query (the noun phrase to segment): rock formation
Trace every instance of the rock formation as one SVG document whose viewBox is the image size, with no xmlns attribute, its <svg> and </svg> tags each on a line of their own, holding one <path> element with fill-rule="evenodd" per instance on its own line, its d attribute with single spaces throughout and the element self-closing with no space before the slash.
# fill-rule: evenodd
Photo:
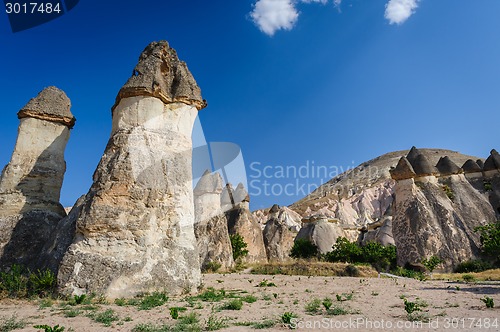
<svg viewBox="0 0 500 332">
<path fill-rule="evenodd" d="M 437 164 L 438 173 L 416 148 L 412 149 L 407 157 L 416 171 L 415 177 L 405 179 L 392 172 L 397 181 L 393 206 L 393 225 L 392 230 L 398 254 L 398 265 L 417 264 L 424 259 L 434 255 L 441 258 L 446 269 L 450 270 L 460 262 L 474 258 L 479 254 L 479 235 L 473 231 L 475 227 L 496 221 L 496 217 L 494 209 L 485 192 L 482 181 L 468 175 L 479 170 L 478 164 L 470 159 L 464 163 L 464 169 L 467 176 L 463 174 L 461 169 L 446 156 L 441 157 Z"/>
<path fill-rule="evenodd" d="M 225 212 L 227 220 L 229 234 L 240 234 L 247 245 L 248 255 L 242 260 L 246 263 L 262 263 L 267 262 L 267 256 L 264 244 L 263 233 L 259 224 L 249 209 L 248 194 L 241 183 L 237 188 L 239 197 L 245 197 L 245 200 L 241 202 L 232 204 L 228 202 L 234 202 L 235 192 L 229 184 L 226 188 L 221 197 L 223 208 L 230 209 Z"/>
<path fill-rule="evenodd" d="M 75 120 L 70 110 L 71 104 L 69 99 L 64 92 L 55 87 L 48 87 L 31 100 L 19 111 L 18 116 L 20 120 L 16 145 L 9 164 L 3 170 L 0 181 L 0 267 L 9 267 L 13 264 L 21 264 L 33 270 L 41 267 L 39 261 L 42 248 L 59 221 L 66 216 L 66 212 L 59 202 L 60 193 L 66 168 L 64 153 L 70 134 L 70 129 L 75 125 Z"/>
<path fill-rule="evenodd" d="M 60 291 L 66 294 L 99 293 L 109 298 L 128 297 L 141 293 L 162 290 L 175 294 L 199 286 L 201 277 L 199 259 L 194 232 L 194 208 L 192 184 L 191 130 L 198 111 L 206 105 L 195 81 L 184 62 L 179 61 L 176 52 L 164 41 L 151 43 L 143 52 L 132 76 L 119 92 L 112 110 L 113 120 L 111 136 L 103 156 L 94 174 L 93 182 L 76 219 L 76 232 L 73 242 L 64 256 L 59 270 L 58 281 Z"/>
<path fill-rule="evenodd" d="M 464 173 L 478 173 L 482 171 L 482 169 L 478 164 L 477 162 L 471 159 L 470 159 L 466 161 L 462 167 Z"/>
<path fill-rule="evenodd" d="M 290 217 L 289 209 L 275 205 L 269 211 L 269 219 L 265 225 L 263 232 L 265 249 L 266 249 L 267 257 L 270 262 L 280 262 L 290 260 L 289 256 L 296 236 L 302 225 L 299 224 Z"/>
<path fill-rule="evenodd" d="M 232 249 L 228 231 L 227 222 L 221 206 L 222 179 L 219 173 L 212 173 L 206 171 L 197 184 L 194 190 L 195 218 L 195 223 L 194 227 L 200 258 L 202 270 L 206 269 L 210 263 L 218 263 L 224 271 L 234 266 L 232 253 Z"/>
<path fill-rule="evenodd" d="M 344 237 L 345 235 L 339 225 L 329 220 L 328 217 L 321 215 L 316 215 L 304 223 L 295 240 L 301 239 L 309 241 L 318 247 L 319 253 L 324 254 L 330 252 L 338 237 Z"/>
</svg>

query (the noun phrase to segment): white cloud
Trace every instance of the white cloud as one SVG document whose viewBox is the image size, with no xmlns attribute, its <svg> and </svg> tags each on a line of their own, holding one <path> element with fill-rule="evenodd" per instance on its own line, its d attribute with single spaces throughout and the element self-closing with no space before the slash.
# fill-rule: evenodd
<svg viewBox="0 0 500 332">
<path fill-rule="evenodd" d="M 390 24 L 401 24 L 405 22 L 412 14 L 414 14 L 415 10 L 418 6 L 418 0 L 390 0 L 386 5 L 385 18 L 389 20 Z"/>
<path fill-rule="evenodd" d="M 291 30 L 294 26 L 298 19 L 299 15 L 296 5 L 298 2 L 307 3 L 315 3 L 326 4 L 331 0 L 257 0 L 250 15 L 255 24 L 265 33 L 271 36 L 278 30 Z M 339 6 L 342 0 L 333 0 L 334 5 Z"/>
<path fill-rule="evenodd" d="M 292 29 L 297 20 L 299 15 L 295 7 L 295 4 L 293 0 L 258 0 L 254 7 L 254 8 L 250 15 L 257 26 L 266 34 L 272 36 L 276 31 L 281 29 L 286 30 Z"/>
</svg>

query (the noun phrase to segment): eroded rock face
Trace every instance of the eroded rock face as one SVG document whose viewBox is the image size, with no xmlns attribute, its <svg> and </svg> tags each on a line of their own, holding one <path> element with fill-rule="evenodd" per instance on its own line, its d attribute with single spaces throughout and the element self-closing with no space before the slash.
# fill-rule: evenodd
<svg viewBox="0 0 500 332">
<path fill-rule="evenodd" d="M 204 271 L 210 263 L 216 263 L 220 264 L 222 269 L 226 270 L 233 267 L 234 263 L 226 218 L 222 210 L 221 205 L 222 179 L 219 173 L 211 173 L 207 170 L 201 178 L 194 190 L 195 218 L 195 223 L 194 227 L 200 258 L 201 267 Z"/>
<path fill-rule="evenodd" d="M 192 184 L 192 149 L 191 132 L 199 106 L 199 97 L 195 92 L 199 89 L 184 63 L 180 62 L 174 50 L 165 42 L 150 44 L 142 54 L 136 69 L 139 73 L 131 77 L 119 94 L 113 110 L 113 123 L 111 137 L 93 178 L 94 182 L 87 195 L 76 220 L 76 235 L 61 263 L 58 278 L 59 290 L 65 294 L 100 293 L 110 298 L 129 297 L 141 293 L 162 290 L 175 294 L 199 286 L 201 277 L 198 253 L 194 231 L 194 206 Z M 195 98 L 189 95 L 184 91 L 192 91 Z"/>
<path fill-rule="evenodd" d="M 345 237 L 345 235 L 341 228 L 336 224 L 328 221 L 327 217 L 304 223 L 295 240 L 303 239 L 309 241 L 317 246 L 320 253 L 323 254 L 330 252 L 338 237 Z"/>
<path fill-rule="evenodd" d="M 234 203 L 234 192 L 229 184 L 226 189 L 221 198 L 222 202 L 222 206 L 228 209 L 225 213 L 228 226 L 229 234 L 240 234 L 247 245 L 248 255 L 243 258 L 243 261 L 247 263 L 263 263 L 267 262 L 267 256 L 264 244 L 263 233 L 259 223 L 249 210 L 249 203 L 246 199 L 243 201 L 233 205 L 232 209 L 228 203 L 228 200 L 232 199 Z M 243 185 L 238 185 L 239 190 L 238 197 L 249 197 Z"/>
<path fill-rule="evenodd" d="M 71 104 L 69 99 L 64 92 L 54 87 L 49 87 L 42 91 L 18 112 L 18 116 L 20 120 L 16 145 L 9 164 L 4 168 L 0 181 L 0 267 L 8 267 L 14 264 L 24 265 L 33 270 L 41 267 L 38 262 L 42 248 L 59 221 L 67 215 L 59 201 L 60 193 L 66 168 L 64 153 L 70 134 L 70 129 L 76 121 L 70 110 Z"/>
<path fill-rule="evenodd" d="M 474 228 L 494 221 L 496 217 L 493 209 L 486 196 L 477 190 L 471 185 L 463 174 L 439 178 L 429 177 L 416 183 L 414 179 L 399 181 L 396 186 L 395 199 L 393 207 L 393 232 L 398 254 L 398 264 L 402 265 L 419 263 L 426 258 L 435 255 L 441 258 L 446 269 L 450 270 L 460 262 L 476 257 L 479 253 L 479 235 L 474 232 Z"/>
<path fill-rule="evenodd" d="M 269 211 L 269 218 L 263 230 L 264 244 L 269 262 L 281 262 L 290 260 L 290 253 L 294 243 L 294 240 L 298 233 L 301 227 L 300 220 L 296 220 L 295 217 L 296 213 L 285 207 L 279 207 L 278 205 L 274 205 Z"/>
</svg>

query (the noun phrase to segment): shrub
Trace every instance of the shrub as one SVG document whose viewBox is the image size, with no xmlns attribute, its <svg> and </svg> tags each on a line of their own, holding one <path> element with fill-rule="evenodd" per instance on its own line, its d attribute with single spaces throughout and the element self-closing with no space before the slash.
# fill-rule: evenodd
<svg viewBox="0 0 500 332">
<path fill-rule="evenodd" d="M 98 313 L 90 316 L 95 321 L 99 323 L 101 323 L 105 326 L 111 326 L 114 321 L 118 321 L 120 319 L 112 309 L 108 309 L 103 312 Z"/>
<path fill-rule="evenodd" d="M 428 271 L 432 273 L 435 268 L 440 264 L 442 263 L 442 260 L 438 257 L 434 255 L 427 259 L 423 259 L 422 263 L 426 268 Z"/>
<path fill-rule="evenodd" d="M 496 264 L 500 264 L 500 220 L 495 223 L 483 226 L 477 227 L 473 230 L 480 233 L 480 237 L 482 253 L 488 258 L 494 261 Z"/>
<path fill-rule="evenodd" d="M 492 264 L 488 262 L 480 260 L 471 260 L 469 261 L 463 262 L 458 265 L 455 269 L 456 274 L 457 273 L 462 273 L 481 272 L 493 268 Z"/>
<path fill-rule="evenodd" d="M 214 331 L 222 329 L 228 327 L 227 320 L 229 319 L 225 318 L 218 318 L 213 315 L 210 315 L 207 320 L 205 330 L 208 331 Z"/>
<path fill-rule="evenodd" d="M 204 272 L 210 272 L 214 273 L 218 271 L 221 267 L 222 266 L 219 262 L 211 261 L 207 263 L 204 268 Z"/>
<path fill-rule="evenodd" d="M 467 282 L 474 282 L 475 280 L 474 276 L 473 276 L 469 274 L 466 274 L 462 276 L 462 279 Z"/>
<path fill-rule="evenodd" d="M 425 274 L 419 271 L 411 270 L 412 269 L 403 268 L 398 266 L 397 268 L 392 271 L 393 274 L 408 278 L 413 278 L 422 281 L 424 281 L 426 278 Z"/>
<path fill-rule="evenodd" d="M 494 302 L 493 298 L 487 297 L 486 295 L 486 297 L 481 299 L 482 302 L 484 302 L 487 308 L 494 308 Z"/>
<path fill-rule="evenodd" d="M 179 309 L 176 307 L 172 307 L 169 309 L 171 317 L 174 319 L 178 319 L 179 315 Z"/>
<path fill-rule="evenodd" d="M 384 270 L 388 270 L 396 266 L 396 247 L 390 245 L 385 247 L 378 243 L 374 242 L 367 243 L 365 246 L 360 246 L 355 242 L 351 242 L 347 239 L 343 237 L 338 237 L 332 251 L 324 255 L 324 260 L 331 262 L 363 263 L 368 263 L 370 264 L 379 271 Z"/>
<path fill-rule="evenodd" d="M 248 255 L 248 250 L 244 248 L 247 248 L 247 244 L 244 240 L 242 236 L 240 234 L 236 233 L 237 234 L 232 234 L 231 233 L 230 238 L 232 249 L 233 259 L 236 261 Z"/>
<path fill-rule="evenodd" d="M 11 317 L 0 322 L 0 332 L 8 332 L 16 329 L 20 329 L 24 328 L 27 324 L 27 323 L 24 319 L 18 320 L 16 316 L 15 315 L 11 316 Z"/>
<path fill-rule="evenodd" d="M 223 310 L 241 310 L 243 305 L 243 301 L 240 299 L 233 299 L 225 304 L 220 308 Z"/>
<path fill-rule="evenodd" d="M 148 295 L 145 296 L 141 301 L 138 306 L 139 311 L 140 310 L 149 310 L 155 307 L 161 306 L 167 302 L 168 298 L 165 293 L 155 292 L 155 293 Z"/>
<path fill-rule="evenodd" d="M 322 303 L 326 310 L 329 310 L 332 305 L 333 305 L 333 301 L 329 298 L 325 298 Z"/>
<path fill-rule="evenodd" d="M 0 291 L 4 291 L 11 297 L 28 297 L 33 295 L 42 296 L 47 296 L 53 292 L 56 284 L 56 276 L 49 270 L 32 272 L 28 269 L 24 268 L 23 266 L 14 264 L 11 268 L 6 271 L 0 272 Z"/>
<path fill-rule="evenodd" d="M 282 322 L 286 325 L 290 325 L 292 323 L 292 319 L 295 319 L 299 317 L 294 313 L 290 312 L 286 312 L 282 314 L 281 318 Z"/>
<path fill-rule="evenodd" d="M 406 299 L 404 299 L 405 312 L 406 310 L 407 314 L 411 314 L 417 311 L 421 311 L 421 309 L 418 303 L 414 302 L 411 302 Z"/>
<path fill-rule="evenodd" d="M 65 329 L 65 327 L 57 325 L 56 325 L 53 327 L 46 325 L 35 325 L 34 328 L 39 329 L 41 329 L 45 331 L 46 332 L 63 332 Z"/>
<path fill-rule="evenodd" d="M 455 197 L 453 192 L 451 188 L 447 185 L 443 185 L 442 188 L 445 193 L 449 199 L 453 201 Z"/>
<path fill-rule="evenodd" d="M 294 258 L 302 258 L 307 259 L 315 257 L 317 257 L 319 253 L 318 248 L 317 246 L 310 241 L 305 239 L 297 239 L 294 243 L 292 248 L 291 251 L 290 256 Z"/>
<path fill-rule="evenodd" d="M 319 312 L 321 305 L 321 301 L 318 299 L 313 299 L 313 300 L 306 304 L 305 307 L 306 312 L 311 314 L 315 314 Z"/>
<path fill-rule="evenodd" d="M 350 264 L 346 266 L 344 270 L 346 275 L 352 277 L 359 277 L 360 275 L 360 273 L 359 268 L 352 264 Z"/>
</svg>

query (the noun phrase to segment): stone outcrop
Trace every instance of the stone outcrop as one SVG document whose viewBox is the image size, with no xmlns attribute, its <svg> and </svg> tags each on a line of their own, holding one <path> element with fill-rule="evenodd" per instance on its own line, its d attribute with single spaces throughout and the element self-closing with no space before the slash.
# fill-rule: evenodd
<svg viewBox="0 0 500 332">
<path fill-rule="evenodd" d="M 269 219 L 265 225 L 263 232 L 264 242 L 268 260 L 271 262 L 281 262 L 289 260 L 289 256 L 296 236 L 301 227 L 301 225 L 294 220 L 288 208 L 275 205 L 269 211 Z"/>
<path fill-rule="evenodd" d="M 469 159 L 463 164 L 462 168 L 464 172 L 464 173 L 468 174 L 469 173 L 478 173 L 482 171 L 482 167 L 475 161 L 471 159 Z"/>
<path fill-rule="evenodd" d="M 494 149 L 490 151 L 490 155 L 486 160 L 484 163 L 483 170 L 484 172 L 496 170 L 500 170 L 500 154 Z"/>
<path fill-rule="evenodd" d="M 64 153 L 70 134 L 70 129 L 75 123 L 75 119 L 70 110 L 71 104 L 69 99 L 64 92 L 55 87 L 48 87 L 31 100 L 19 111 L 18 115 L 20 122 L 16 144 L 10 162 L 3 170 L 0 181 L 0 267 L 9 267 L 13 264 L 21 264 L 33 270 L 40 268 L 40 252 L 59 221 L 66 216 L 66 212 L 59 202 L 60 193 L 66 168 Z"/>
<path fill-rule="evenodd" d="M 201 281 L 199 258 L 194 231 L 194 207 L 192 183 L 192 147 L 191 132 L 197 113 L 205 104 L 202 99 L 195 81 L 184 63 L 179 60 L 175 52 L 166 41 L 150 44 L 141 55 L 133 75 L 118 94 L 113 110 L 113 122 L 111 136 L 103 156 L 93 176 L 93 184 L 85 198 L 76 220 L 76 232 L 73 242 L 64 256 L 59 269 L 58 284 L 61 292 L 67 294 L 97 293 L 112 298 L 133 296 L 142 293 L 162 290 L 174 294 L 198 287 Z"/>
<path fill-rule="evenodd" d="M 437 170 L 438 169 L 440 176 L 445 176 L 462 173 L 462 169 L 455 164 L 448 156 L 447 156 L 440 158 L 436 166 Z"/>
<path fill-rule="evenodd" d="M 207 170 L 200 179 L 194 190 L 195 218 L 195 222 L 194 229 L 198 247 L 201 266 L 203 271 L 212 263 L 219 264 L 224 271 L 234 266 L 231 244 L 228 231 L 227 222 L 221 206 L 222 179 L 219 173 L 211 173 Z"/>
<path fill-rule="evenodd" d="M 391 177 L 395 180 L 401 180 L 406 179 L 413 178 L 417 175 L 416 174 L 412 166 L 406 157 L 403 156 L 399 161 L 396 167 L 395 168 L 390 170 Z"/>
<path fill-rule="evenodd" d="M 308 220 L 308 222 L 305 222 L 294 240 L 298 240 L 300 239 L 309 241 L 318 247 L 319 252 L 322 254 L 332 251 L 333 245 L 335 244 L 338 237 L 344 237 L 345 235 L 341 228 L 336 223 L 330 222 L 328 218 L 320 215 Z"/>
<path fill-rule="evenodd" d="M 248 202 L 246 199 L 242 202 L 233 205 L 230 203 L 231 199 L 234 203 L 234 191 L 232 190 L 229 184 L 221 197 L 223 208 L 224 206 L 228 209 L 225 213 L 227 221 L 229 234 L 240 234 L 247 245 L 248 255 L 243 258 L 243 262 L 248 263 L 263 263 L 267 262 L 267 256 L 264 242 L 262 229 L 257 221 L 250 211 Z M 243 185 L 238 185 L 240 191 L 239 194 L 242 197 L 248 197 L 248 195 L 242 193 L 246 191 Z"/>
</svg>

